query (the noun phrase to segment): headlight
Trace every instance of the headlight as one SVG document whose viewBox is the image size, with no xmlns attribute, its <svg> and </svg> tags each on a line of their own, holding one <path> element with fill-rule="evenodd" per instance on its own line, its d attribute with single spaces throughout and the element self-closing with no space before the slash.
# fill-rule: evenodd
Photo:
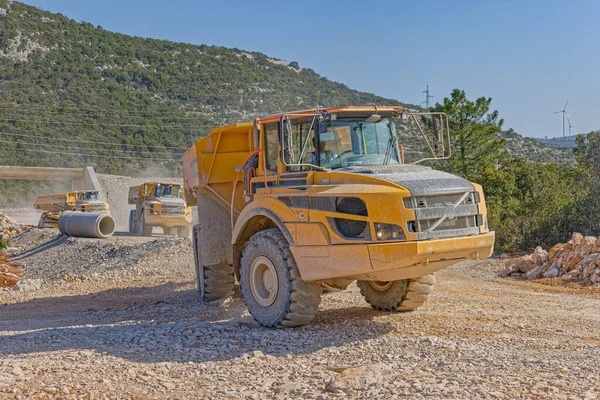
<svg viewBox="0 0 600 400">
<path fill-rule="evenodd" d="M 377 239 L 382 241 L 387 240 L 405 240 L 405 236 L 403 231 L 401 227 L 397 225 L 391 224 L 379 223 L 375 223 L 375 234 Z"/>
<path fill-rule="evenodd" d="M 150 215 L 159 215 L 161 211 L 155 204 L 149 204 L 148 210 Z"/>
</svg>

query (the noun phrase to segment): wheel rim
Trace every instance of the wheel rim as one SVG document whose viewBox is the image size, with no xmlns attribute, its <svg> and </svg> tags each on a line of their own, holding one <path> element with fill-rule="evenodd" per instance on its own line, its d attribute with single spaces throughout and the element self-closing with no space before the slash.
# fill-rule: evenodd
<svg viewBox="0 0 600 400">
<path fill-rule="evenodd" d="M 369 281 L 369 283 L 375 290 L 380 291 L 385 291 L 389 289 L 392 285 L 394 281 Z"/>
<path fill-rule="evenodd" d="M 261 256 L 254 260 L 250 269 L 250 283 L 252 295 L 261 306 L 267 307 L 273 304 L 278 294 L 278 282 L 276 269 L 272 262 L 267 257 Z"/>
</svg>

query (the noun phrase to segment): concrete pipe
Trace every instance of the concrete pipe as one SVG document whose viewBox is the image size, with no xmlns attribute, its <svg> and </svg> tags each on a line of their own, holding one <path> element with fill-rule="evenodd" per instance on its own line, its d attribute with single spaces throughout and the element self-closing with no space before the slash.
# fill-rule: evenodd
<svg viewBox="0 0 600 400">
<path fill-rule="evenodd" d="M 67 235 L 75 237 L 104 238 L 112 236 L 115 230 L 115 220 L 108 214 L 103 214 L 74 211 L 65 211 L 60 216 L 58 220 L 58 227 L 60 232 Z"/>
</svg>

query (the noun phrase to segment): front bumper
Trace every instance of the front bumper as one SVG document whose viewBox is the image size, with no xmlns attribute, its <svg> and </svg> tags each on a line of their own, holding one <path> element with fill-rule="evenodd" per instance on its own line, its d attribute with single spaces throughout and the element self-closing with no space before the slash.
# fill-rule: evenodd
<svg viewBox="0 0 600 400">
<path fill-rule="evenodd" d="M 487 258 L 492 254 L 495 236 L 494 231 L 478 235 L 465 237 L 432 240 L 377 244 L 306 246 L 294 245 L 290 246 L 303 279 L 307 281 L 315 281 L 333 278 L 344 278 L 362 280 L 374 280 L 387 281 L 421 277 L 465 260 Z"/>
<path fill-rule="evenodd" d="M 149 225 L 169 228 L 183 226 L 190 226 L 192 219 L 191 215 L 189 216 L 165 216 L 161 214 L 151 214 L 147 213 L 144 217 L 145 217 L 145 222 Z"/>
</svg>

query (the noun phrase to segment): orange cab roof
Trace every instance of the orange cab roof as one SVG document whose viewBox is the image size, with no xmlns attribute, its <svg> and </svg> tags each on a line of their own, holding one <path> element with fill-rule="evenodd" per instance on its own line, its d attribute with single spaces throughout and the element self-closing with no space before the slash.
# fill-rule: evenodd
<svg viewBox="0 0 600 400">
<path fill-rule="evenodd" d="M 319 108 L 318 111 L 331 113 L 358 112 L 358 113 L 365 112 L 384 112 L 399 113 L 403 110 L 402 106 L 377 106 L 372 105 L 368 106 L 345 106 L 329 108 Z M 306 110 L 296 111 L 271 115 L 257 120 L 258 123 L 265 123 L 277 121 L 284 115 L 294 114 L 307 115 L 315 114 L 315 109 Z"/>
</svg>

